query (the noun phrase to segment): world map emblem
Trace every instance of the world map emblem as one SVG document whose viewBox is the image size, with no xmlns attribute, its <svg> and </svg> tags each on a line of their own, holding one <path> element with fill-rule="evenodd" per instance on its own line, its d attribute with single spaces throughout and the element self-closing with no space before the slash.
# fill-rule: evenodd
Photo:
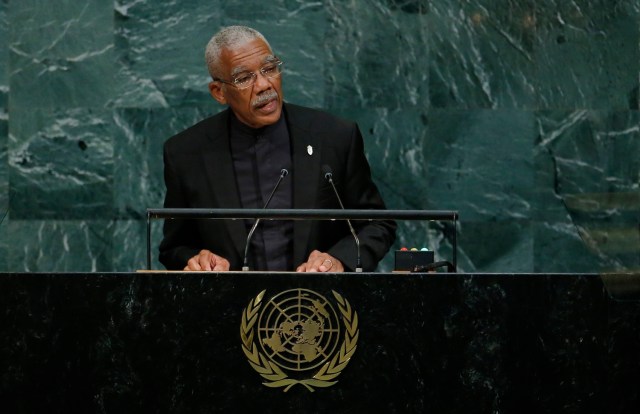
<svg viewBox="0 0 640 414">
<path fill-rule="evenodd" d="M 329 300 L 320 294 L 308 289 L 292 289 L 277 294 L 267 301 L 263 301 L 266 289 L 259 293 L 243 311 L 240 331 L 243 351 L 253 369 L 262 376 L 264 385 L 274 388 L 282 388 L 285 392 L 295 385 L 302 385 L 312 392 L 317 388 L 326 388 L 338 383 L 336 379 L 347 365 L 356 350 L 359 332 L 357 314 L 346 299 L 336 292 L 332 291 L 334 301 Z"/>
</svg>

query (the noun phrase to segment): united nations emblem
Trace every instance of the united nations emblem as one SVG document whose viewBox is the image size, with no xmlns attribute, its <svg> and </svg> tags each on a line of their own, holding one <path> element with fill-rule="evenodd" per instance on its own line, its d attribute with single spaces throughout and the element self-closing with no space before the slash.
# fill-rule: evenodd
<svg viewBox="0 0 640 414">
<path fill-rule="evenodd" d="M 298 383 L 304 386 L 313 393 L 315 387 L 328 387 L 337 383 L 336 379 L 346 366 L 356 350 L 359 331 L 357 313 L 352 310 L 349 302 L 336 292 L 332 292 L 338 306 L 339 314 L 331 302 L 321 295 L 308 289 L 293 289 L 279 293 L 263 305 L 265 289 L 249 302 L 248 306 L 243 310 L 240 331 L 243 350 L 251 366 L 266 380 L 263 384 L 273 388 L 284 387 L 285 392 Z"/>
</svg>

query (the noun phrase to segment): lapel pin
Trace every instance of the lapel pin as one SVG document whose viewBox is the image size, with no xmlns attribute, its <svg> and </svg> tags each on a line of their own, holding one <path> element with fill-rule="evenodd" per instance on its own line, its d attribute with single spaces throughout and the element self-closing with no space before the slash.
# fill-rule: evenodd
<svg viewBox="0 0 640 414">
<path fill-rule="evenodd" d="M 307 146 L 307 151 L 309 155 L 312 155 L 313 153 L 313 147 L 310 145 Z"/>
</svg>

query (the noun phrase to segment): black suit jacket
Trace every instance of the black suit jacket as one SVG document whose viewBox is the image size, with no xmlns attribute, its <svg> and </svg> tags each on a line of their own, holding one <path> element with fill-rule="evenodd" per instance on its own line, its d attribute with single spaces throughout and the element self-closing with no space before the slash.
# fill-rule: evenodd
<svg viewBox="0 0 640 414">
<path fill-rule="evenodd" d="M 369 165 L 365 157 L 362 136 L 356 124 L 335 117 L 324 112 L 289 104 L 283 104 L 291 140 L 293 168 L 289 176 L 293 181 L 293 207 L 303 209 L 323 209 L 340 208 L 334 192 L 322 173 L 322 165 L 332 167 L 333 177 L 345 207 L 349 209 L 384 209 L 385 205 L 371 177 Z M 229 138 L 229 108 L 168 139 L 164 146 L 164 174 L 166 189 L 165 208 L 241 208 L 240 198 L 231 157 Z M 247 230 L 242 220 L 165 220 L 163 241 L 160 246 L 160 261 L 169 269 L 182 270 L 188 260 L 202 249 L 207 249 L 229 260 L 232 271 L 241 269 Z M 313 249 L 326 252 L 342 261 L 346 269 L 353 270 L 356 264 L 357 253 L 354 240 L 345 221 L 321 221 L 295 220 L 294 225 L 294 267 L 304 262 Z M 396 224 L 392 221 L 375 221 L 371 222 L 353 221 L 360 241 L 362 265 L 365 271 L 372 271 L 394 242 Z M 313 149 L 313 154 L 308 154 L 308 145 Z"/>
</svg>

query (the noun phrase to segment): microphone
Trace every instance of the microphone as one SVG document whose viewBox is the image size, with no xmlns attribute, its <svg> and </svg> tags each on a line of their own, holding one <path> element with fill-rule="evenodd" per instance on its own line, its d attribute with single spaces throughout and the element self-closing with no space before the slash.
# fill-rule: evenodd
<svg viewBox="0 0 640 414">
<path fill-rule="evenodd" d="M 332 174 L 332 169 L 326 164 L 322 166 L 322 172 L 324 173 L 324 177 L 331 185 L 339 203 L 341 209 L 345 209 L 338 192 L 333 181 Z M 357 249 L 357 253 L 356 272 L 361 272 L 363 271 L 361 263 L 360 246 L 359 240 L 349 219 L 346 219 L 347 223 L 351 233 L 355 241 Z"/>
<path fill-rule="evenodd" d="M 248 251 L 251 239 L 254 232 L 260 221 L 260 218 L 258 218 L 250 230 L 246 240 L 243 263 L 242 271 L 249 271 L 248 260 Z M 263 210 L 267 208 L 273 196 L 278 188 L 284 177 L 288 176 L 288 170 L 284 168 L 280 171 L 280 176 L 277 182 L 269 196 L 263 208 Z"/>
</svg>

